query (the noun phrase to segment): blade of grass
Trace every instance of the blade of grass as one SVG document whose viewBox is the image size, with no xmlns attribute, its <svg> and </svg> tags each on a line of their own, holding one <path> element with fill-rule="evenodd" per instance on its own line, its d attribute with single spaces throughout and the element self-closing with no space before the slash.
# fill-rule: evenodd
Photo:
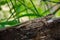
<svg viewBox="0 0 60 40">
<path fill-rule="evenodd" d="M 40 15 L 37 9 L 32 0 L 29 1 L 32 3 L 32 4 L 37 13 L 38 16 L 40 16 Z"/>
<path fill-rule="evenodd" d="M 6 0 L 8 6 L 10 10 L 11 15 L 7 20 L 7 21 L 11 18 L 14 13 L 12 13 L 12 9 L 14 8 L 10 8 L 8 1 Z"/>
<path fill-rule="evenodd" d="M 52 13 L 52 14 L 56 14 L 57 11 L 60 10 L 60 6 L 59 8 Z"/>
<path fill-rule="evenodd" d="M 13 3 L 12 0 L 10 0 L 13 7 L 14 11 L 11 15 L 7 20 L 8 21 L 11 17 L 12 16 L 13 16 L 16 11 Z"/>
<path fill-rule="evenodd" d="M 54 3 L 60 4 L 60 2 L 50 1 L 51 0 L 46 0 L 46 1 Z"/>
<path fill-rule="evenodd" d="M 28 9 L 34 12 L 36 16 L 39 17 L 39 16 L 35 11 L 27 6 L 22 2 L 19 0 L 18 0 L 20 3 Z M 41 18 L 41 15 L 40 16 Z M 37 15 L 38 15 L 38 16 L 37 16 Z"/>
<path fill-rule="evenodd" d="M 26 16 L 39 16 L 32 13 L 28 13 L 30 14 L 24 14 L 16 17 L 15 19 L 16 19 Z"/>
<path fill-rule="evenodd" d="M 43 15 L 45 13 L 56 6 L 57 4 L 53 6 L 47 10 L 42 13 Z M 51 12 L 51 14 L 52 14 L 52 13 Z"/>
<path fill-rule="evenodd" d="M 28 13 L 29 15 L 28 11 L 29 10 L 25 7 L 27 15 Z M 26 4 L 25 0 L 21 0 L 25 3 Z M 30 21 L 30 16 L 28 16 L 29 18 Z"/>
<path fill-rule="evenodd" d="M 17 19 L 18 23 L 20 23 L 19 18 Z M 16 0 L 14 1 L 15 3 L 15 5 L 17 5 Z M 16 12 L 16 14 L 19 14 L 19 12 Z"/>
</svg>

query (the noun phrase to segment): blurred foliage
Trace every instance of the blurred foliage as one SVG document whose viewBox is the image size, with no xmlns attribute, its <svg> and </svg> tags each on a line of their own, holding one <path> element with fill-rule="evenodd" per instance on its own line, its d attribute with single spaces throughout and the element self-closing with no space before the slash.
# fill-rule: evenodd
<svg viewBox="0 0 60 40">
<path fill-rule="evenodd" d="M 20 21 L 22 17 L 23 17 L 27 16 L 29 20 L 35 19 L 36 18 L 45 16 L 51 13 L 52 10 L 51 10 L 55 5 L 60 4 L 60 0 L 0 0 L 0 28 L 3 28 L 7 26 L 5 25 L 13 26 L 21 23 L 21 21 Z M 57 13 L 57 11 L 53 13 L 55 14 L 56 12 L 56 16 L 60 16 L 60 11 L 59 9 Z M 5 4 L 5 9 L 4 7 Z M 25 20 L 24 18 L 23 20 Z"/>
</svg>

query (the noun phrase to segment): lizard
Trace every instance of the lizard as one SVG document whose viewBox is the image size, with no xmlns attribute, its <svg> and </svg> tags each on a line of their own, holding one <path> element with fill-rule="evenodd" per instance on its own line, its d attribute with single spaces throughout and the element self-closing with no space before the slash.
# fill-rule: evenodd
<svg viewBox="0 0 60 40">
<path fill-rule="evenodd" d="M 34 20 L 33 20 L 23 23 L 20 25 L 16 25 L 15 27 L 5 28 L 4 30 L 0 30 L 0 37 L 1 35 L 0 40 L 31 40 L 29 39 L 33 40 L 37 40 L 39 39 L 35 39 L 36 35 L 38 32 L 38 30 L 41 30 L 42 32 L 42 28 L 44 31 L 43 27 L 44 29 L 47 25 L 47 20 L 46 22 L 47 17 L 44 18 L 40 19 L 42 18 L 38 18 Z M 52 17 L 51 14 L 50 16 Z M 46 18 L 46 19 L 45 20 L 45 18 Z M 7 35 L 7 33 L 8 33 L 8 34 Z"/>
<path fill-rule="evenodd" d="M 51 23 L 48 23 L 48 19 L 49 20 L 55 15 L 51 14 L 50 14 L 42 18 L 38 18 L 34 20 L 28 21 L 24 23 L 20 24 L 22 25 L 19 24 L 13 27 L 1 29 L 0 32 L 0 40 L 56 40 L 52 38 L 51 39 L 50 33 L 49 35 L 50 29 L 47 27 L 50 26 L 49 24 Z M 51 25 L 56 24 L 53 22 Z M 53 35 L 53 37 L 54 37 L 54 36 Z"/>
</svg>

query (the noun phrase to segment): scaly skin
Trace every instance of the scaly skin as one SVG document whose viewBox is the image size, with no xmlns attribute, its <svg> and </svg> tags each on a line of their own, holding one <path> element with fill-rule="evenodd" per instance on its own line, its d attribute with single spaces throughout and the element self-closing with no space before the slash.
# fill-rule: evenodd
<svg viewBox="0 0 60 40">
<path fill-rule="evenodd" d="M 17 25 L 15 27 L 6 28 L 4 30 L 0 30 L 0 40 L 40 40 L 40 39 L 42 40 L 41 38 L 45 36 L 44 32 L 43 32 L 46 28 L 47 27 L 47 19 L 48 19 L 48 16 L 44 17 L 44 18 L 38 18 L 34 20 L 33 20 L 23 23 L 21 25 Z M 38 36 L 41 35 L 40 38 L 37 39 Z M 40 34 L 42 32 L 42 34 Z M 50 15 L 51 16 L 51 15 Z M 51 17 L 50 17 L 51 18 Z M 48 33 L 47 34 L 48 34 Z"/>
</svg>

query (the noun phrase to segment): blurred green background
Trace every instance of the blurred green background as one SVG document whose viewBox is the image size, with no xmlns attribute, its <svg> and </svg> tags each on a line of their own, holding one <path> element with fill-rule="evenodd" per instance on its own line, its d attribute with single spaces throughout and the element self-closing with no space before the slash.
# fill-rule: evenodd
<svg viewBox="0 0 60 40">
<path fill-rule="evenodd" d="M 55 17 L 60 17 L 60 9 L 59 11 L 60 7 L 59 4 L 60 6 L 60 0 L 0 0 L 0 28 L 11 27 L 15 25 L 19 24 L 26 21 L 31 20 L 36 18 L 43 17 L 51 13 L 55 14 Z M 56 11 L 56 9 L 57 9 L 57 10 Z"/>
</svg>

